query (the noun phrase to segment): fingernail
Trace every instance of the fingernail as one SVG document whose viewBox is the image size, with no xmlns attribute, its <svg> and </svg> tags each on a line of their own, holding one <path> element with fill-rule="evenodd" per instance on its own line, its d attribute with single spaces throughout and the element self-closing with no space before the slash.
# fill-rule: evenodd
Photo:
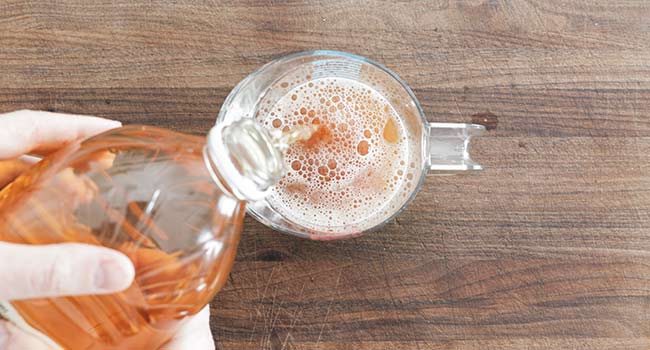
<svg viewBox="0 0 650 350">
<path fill-rule="evenodd" d="M 120 127 L 123 125 L 120 121 L 114 120 L 98 117 L 92 117 L 92 123 L 89 127 L 95 127 L 101 129 L 105 129 L 107 130 Z"/>
<path fill-rule="evenodd" d="M 114 120 L 104 119 L 106 121 L 105 126 L 108 128 L 117 128 L 122 126 L 122 123 L 119 121 Z"/>
<path fill-rule="evenodd" d="M 95 272 L 94 277 L 94 283 L 96 288 L 101 291 L 112 292 L 117 292 L 126 289 L 131 284 L 133 277 L 132 267 L 131 269 L 126 268 L 120 261 L 109 260 L 101 263 Z"/>
</svg>

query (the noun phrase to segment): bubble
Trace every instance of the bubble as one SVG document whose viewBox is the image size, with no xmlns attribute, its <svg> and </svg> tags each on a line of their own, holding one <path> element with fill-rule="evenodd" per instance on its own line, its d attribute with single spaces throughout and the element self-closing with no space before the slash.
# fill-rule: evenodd
<svg viewBox="0 0 650 350">
<path fill-rule="evenodd" d="M 363 140 L 364 141 L 359 142 L 357 146 L 357 153 L 363 156 L 367 155 L 369 151 L 369 147 L 370 147 L 367 141 Z"/>
<path fill-rule="evenodd" d="M 387 142 L 391 143 L 395 143 L 397 142 L 399 138 L 398 129 L 396 124 L 393 118 L 388 118 L 383 130 L 383 137 Z"/>
<path fill-rule="evenodd" d="M 290 171 L 273 190 L 269 200 L 272 206 L 284 215 L 324 232 L 329 231 L 336 232 L 346 225 L 363 228 L 373 226 L 402 205 L 404 201 L 404 186 L 409 176 L 414 177 L 405 168 L 409 143 L 405 138 L 399 117 L 386 99 L 376 91 L 356 82 L 331 78 L 325 78 L 296 84 L 291 91 L 277 101 L 262 101 L 264 106 L 268 105 L 274 111 L 279 108 L 275 116 L 269 117 L 268 111 L 259 115 L 259 120 L 268 128 L 290 128 L 301 123 L 319 125 L 315 139 L 291 145 L 285 158 Z M 386 123 L 392 119 L 397 133 L 397 142 L 393 143 L 387 141 L 392 138 Z M 296 184 L 303 185 L 305 190 L 296 197 L 288 192 L 287 187 Z M 273 122 L 277 118 L 282 123 L 276 127 Z M 388 112 L 384 111 L 385 106 L 389 106 Z"/>
</svg>

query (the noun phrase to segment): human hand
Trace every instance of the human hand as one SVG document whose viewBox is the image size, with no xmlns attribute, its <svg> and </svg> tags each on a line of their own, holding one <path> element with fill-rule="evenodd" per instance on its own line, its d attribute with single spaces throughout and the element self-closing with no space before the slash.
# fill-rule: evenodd
<svg viewBox="0 0 650 350">
<path fill-rule="evenodd" d="M 15 300 L 48 297 L 114 293 L 125 289 L 133 282 L 134 268 L 129 258 L 115 250 L 97 246 L 71 243 L 47 245 L 25 245 L 0 242 L 0 286 L 0 300 Z M 120 122 L 93 117 L 23 110 L 0 115 L 0 189 L 10 182 L 35 161 L 33 157 L 24 157 L 26 153 L 47 154 L 70 142 L 88 137 L 119 126 Z M 188 321 L 163 349 L 183 350 L 188 349 L 212 350 L 214 345 L 209 327 L 209 311 L 207 307 Z M 8 322 L 0 320 L 0 350 L 34 349 L 52 349 L 38 339 Z"/>
<path fill-rule="evenodd" d="M 0 300 L 16 300 L 67 295 L 100 294 L 116 292 L 127 288 L 132 282 L 134 275 L 134 269 L 129 259 L 117 251 L 102 247 L 78 244 L 34 245 L 25 245 L 0 242 L 0 286 Z M 0 188 L 10 182 L 29 166 L 35 159 L 21 156 L 27 153 L 47 153 L 69 142 L 87 137 L 122 125 L 118 122 L 99 118 L 30 111 L 19 111 L 0 115 Z M 44 343 L 3 320 L 0 324 L 0 349 L 44 349 Z"/>
<path fill-rule="evenodd" d="M 215 346 L 209 324 L 210 312 L 209 305 L 202 309 L 199 313 L 195 315 L 186 322 L 170 341 L 163 346 L 160 350 L 214 350 Z"/>
</svg>

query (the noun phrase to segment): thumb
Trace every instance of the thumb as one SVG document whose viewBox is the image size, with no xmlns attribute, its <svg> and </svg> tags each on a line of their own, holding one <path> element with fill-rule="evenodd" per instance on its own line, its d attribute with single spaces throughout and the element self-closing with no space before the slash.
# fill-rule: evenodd
<svg viewBox="0 0 650 350">
<path fill-rule="evenodd" d="M 134 277 L 134 269 L 130 260 L 120 252 L 107 248 L 97 246 L 71 243 L 46 245 L 23 245 L 0 242 L 0 300 L 14 300 L 72 295 L 103 294 L 117 292 L 127 288 L 131 284 Z"/>
<path fill-rule="evenodd" d="M 30 349 L 31 350 L 51 350 L 52 348 L 41 341 L 37 338 L 21 329 L 15 326 L 9 322 L 0 320 L 0 350 Z"/>
<path fill-rule="evenodd" d="M 202 309 L 199 313 L 193 316 L 188 320 L 181 327 L 171 340 L 159 350 L 188 350 L 192 349 L 209 350 L 215 350 L 215 344 L 210 327 L 210 306 L 208 305 Z"/>
</svg>

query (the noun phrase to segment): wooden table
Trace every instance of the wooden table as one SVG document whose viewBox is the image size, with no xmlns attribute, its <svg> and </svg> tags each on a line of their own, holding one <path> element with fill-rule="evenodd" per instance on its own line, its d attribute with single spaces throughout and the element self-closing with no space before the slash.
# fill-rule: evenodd
<svg viewBox="0 0 650 350">
<path fill-rule="evenodd" d="M 650 339 L 650 4 L 646 1 L 326 1 L 95 1 L 39 1 L 5 0 L 0 3 L 0 112 L 24 108 L 91 114 L 132 123 L 146 123 L 198 134 L 207 132 L 229 90 L 255 68 L 276 57 L 295 51 L 323 48 L 353 52 L 384 63 L 413 87 L 431 121 L 476 122 L 488 125 L 487 137 L 476 140 L 475 157 L 487 170 L 474 176 L 429 177 L 417 199 L 397 220 L 378 232 L 357 239 L 328 243 L 312 242 L 278 234 L 249 219 L 230 281 L 214 301 L 212 325 L 220 349 L 649 349 Z"/>
</svg>

